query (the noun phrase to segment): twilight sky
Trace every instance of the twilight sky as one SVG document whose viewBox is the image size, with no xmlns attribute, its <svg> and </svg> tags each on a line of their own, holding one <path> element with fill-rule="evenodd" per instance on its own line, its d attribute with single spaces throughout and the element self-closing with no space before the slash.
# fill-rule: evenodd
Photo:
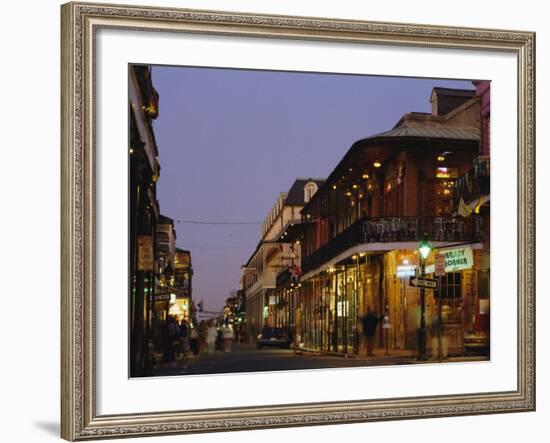
<svg viewBox="0 0 550 443">
<path fill-rule="evenodd" d="M 474 89 L 470 81 L 457 81 L 323 74 L 155 66 L 151 69 L 153 83 L 159 94 L 159 117 L 154 123 L 161 169 L 157 192 L 162 214 L 175 219 L 196 221 L 261 223 L 273 205 L 279 193 L 287 191 L 297 177 L 325 178 L 329 174 L 355 140 L 390 129 L 404 113 L 413 111 L 430 112 L 429 96 L 434 86 Z M 175 224 L 178 246 L 191 251 L 194 272 L 193 281 L 193 299 L 197 302 L 203 298 L 206 310 L 220 310 L 230 291 L 239 287 L 240 265 L 247 261 L 260 239 L 260 224 L 224 225 L 190 224 L 181 222 Z"/>
</svg>

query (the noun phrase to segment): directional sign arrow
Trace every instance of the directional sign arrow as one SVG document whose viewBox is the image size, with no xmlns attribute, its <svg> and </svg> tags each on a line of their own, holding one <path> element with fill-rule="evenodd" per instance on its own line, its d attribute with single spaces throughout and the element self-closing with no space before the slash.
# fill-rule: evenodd
<svg viewBox="0 0 550 443">
<path fill-rule="evenodd" d="M 426 278 L 417 277 L 411 276 L 409 280 L 409 285 L 415 287 L 420 287 L 430 289 L 437 289 L 438 285 L 438 284 L 437 280 Z"/>
</svg>

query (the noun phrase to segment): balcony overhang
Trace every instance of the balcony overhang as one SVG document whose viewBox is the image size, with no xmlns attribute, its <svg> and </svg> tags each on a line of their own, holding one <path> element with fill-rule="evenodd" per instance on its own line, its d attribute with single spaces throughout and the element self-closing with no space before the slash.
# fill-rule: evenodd
<svg viewBox="0 0 550 443">
<path fill-rule="evenodd" d="M 301 276 L 300 280 L 304 281 L 335 266 L 354 255 L 364 253 L 371 254 L 396 250 L 417 250 L 419 241 L 403 241 L 401 242 L 378 242 L 358 244 L 337 255 L 320 266 L 313 270 L 308 272 Z M 431 241 L 432 248 L 443 249 L 467 245 L 473 249 L 483 249 L 483 243 L 477 242 L 436 241 Z"/>
<path fill-rule="evenodd" d="M 276 287 L 275 282 L 267 284 L 261 280 L 259 280 L 245 290 L 245 296 L 248 301 L 250 299 L 265 291 L 275 289 Z"/>
<path fill-rule="evenodd" d="M 314 222 L 314 220 L 307 220 L 296 219 L 288 221 L 275 239 L 276 242 L 283 243 L 291 243 L 297 240 L 300 240 L 303 234 L 303 230 L 305 225 Z"/>
</svg>

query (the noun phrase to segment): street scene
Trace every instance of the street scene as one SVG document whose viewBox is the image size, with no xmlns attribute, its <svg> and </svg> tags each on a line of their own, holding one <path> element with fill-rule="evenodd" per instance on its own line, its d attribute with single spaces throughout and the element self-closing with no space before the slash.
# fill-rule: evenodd
<svg viewBox="0 0 550 443">
<path fill-rule="evenodd" d="M 490 360 L 490 81 L 456 80 L 167 66 L 133 65 L 129 66 L 129 296 L 130 377 L 165 376 L 481 361 Z"/>
<path fill-rule="evenodd" d="M 222 351 L 211 354 L 203 354 L 199 356 L 189 355 L 184 358 L 182 354 L 172 362 L 156 365 L 151 375 L 163 376 L 167 375 L 206 374 L 287 370 L 310 369 L 339 368 L 373 366 L 400 365 L 418 363 L 416 355 L 410 351 L 398 350 L 386 355 L 384 349 L 379 349 L 372 357 L 366 358 L 351 356 L 344 358 L 338 355 L 307 353 L 301 353 L 295 354 L 292 350 L 273 348 L 258 350 L 254 345 L 244 344 L 236 344 L 229 354 Z M 444 361 L 461 362 L 478 361 L 480 356 L 471 355 L 471 356 L 451 357 Z"/>
</svg>

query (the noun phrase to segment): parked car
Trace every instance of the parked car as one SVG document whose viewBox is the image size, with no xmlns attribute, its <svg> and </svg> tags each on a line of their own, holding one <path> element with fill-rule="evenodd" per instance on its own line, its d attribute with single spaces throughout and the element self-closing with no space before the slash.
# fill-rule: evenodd
<svg viewBox="0 0 550 443">
<path fill-rule="evenodd" d="M 265 346 L 270 346 L 282 348 L 289 348 L 291 343 L 291 339 L 285 330 L 281 328 L 268 327 L 264 327 L 261 334 L 257 335 L 257 348 L 260 349 Z"/>
<path fill-rule="evenodd" d="M 489 351 L 489 338 L 487 333 L 482 331 L 467 331 L 464 336 L 464 346 L 466 351 L 478 354 L 488 355 Z"/>
</svg>

